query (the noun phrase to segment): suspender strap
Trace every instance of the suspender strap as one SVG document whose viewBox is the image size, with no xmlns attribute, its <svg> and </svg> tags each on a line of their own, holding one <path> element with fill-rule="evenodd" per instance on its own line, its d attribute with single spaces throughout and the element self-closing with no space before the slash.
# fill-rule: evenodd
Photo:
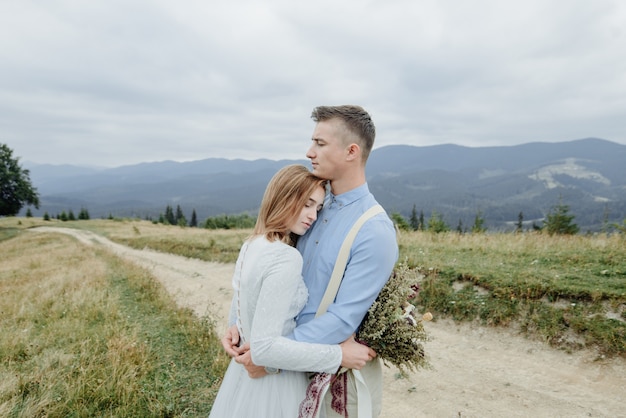
<svg viewBox="0 0 626 418">
<path fill-rule="evenodd" d="M 383 206 L 377 204 L 362 214 L 349 231 L 339 251 L 330 280 L 324 295 L 316 313 L 316 317 L 325 313 L 329 305 L 334 301 L 343 277 L 352 244 L 357 234 L 364 223 L 377 214 L 384 212 Z"/>
</svg>

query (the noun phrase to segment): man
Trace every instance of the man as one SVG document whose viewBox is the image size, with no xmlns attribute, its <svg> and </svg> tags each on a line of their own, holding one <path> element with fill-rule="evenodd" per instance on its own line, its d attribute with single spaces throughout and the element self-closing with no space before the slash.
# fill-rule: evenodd
<svg viewBox="0 0 626 418">
<path fill-rule="evenodd" d="M 365 166 L 375 139 L 375 127 L 369 114 L 359 106 L 346 105 L 342 106 L 320 106 L 314 109 L 311 117 L 316 123 L 312 138 L 312 144 L 305 156 L 311 160 L 313 173 L 330 181 L 330 190 L 318 219 L 309 232 L 298 241 L 297 247 L 303 257 L 303 277 L 309 291 L 308 302 L 297 318 L 297 327 L 291 337 L 298 341 L 337 344 L 349 338 L 357 329 L 371 305 L 391 274 L 398 257 L 398 248 L 393 223 L 385 213 L 381 213 L 368 220 L 361 228 L 351 248 L 347 266 L 335 300 L 323 315 L 315 316 L 329 281 L 339 249 L 352 226 L 361 215 L 377 203 L 374 197 L 369 191 L 366 181 Z M 331 392 L 341 393 L 343 389 L 329 391 L 322 407 L 322 416 L 343 416 L 341 409 L 346 408 L 350 417 L 356 417 L 357 398 L 354 377 L 350 372 L 345 383 L 348 395 L 333 406 Z M 382 371 L 379 359 L 368 362 L 361 370 L 371 394 L 373 416 L 380 415 L 382 395 Z M 232 346 L 238 344 L 238 337 L 231 328 L 222 341 L 225 348 L 232 356 L 241 356 L 237 361 L 243 363 L 252 376 L 262 376 L 266 371 L 252 365 L 249 354 L 243 356 Z"/>
</svg>

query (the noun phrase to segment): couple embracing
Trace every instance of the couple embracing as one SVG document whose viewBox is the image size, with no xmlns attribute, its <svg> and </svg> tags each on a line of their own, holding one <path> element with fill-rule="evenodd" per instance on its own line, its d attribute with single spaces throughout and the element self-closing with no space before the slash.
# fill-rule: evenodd
<svg viewBox="0 0 626 418">
<path fill-rule="evenodd" d="M 380 413 L 382 397 L 382 369 L 374 351 L 354 340 L 354 335 L 368 310 L 392 272 L 398 257 L 398 249 L 394 225 L 369 191 L 364 170 L 375 139 L 375 127 L 369 114 L 360 106 L 321 106 L 314 109 L 311 117 L 316 122 L 311 145 L 305 156 L 311 160 L 312 170 L 300 165 L 287 166 L 278 172 L 267 186 L 252 235 L 242 246 L 235 268 L 233 279 L 234 294 L 229 319 L 230 326 L 222 340 L 223 346 L 232 358 L 211 411 L 211 418 L 377 417 Z M 341 248 L 348 235 L 354 239 L 344 252 Z M 335 265 L 341 252 L 346 262 Z"/>
</svg>

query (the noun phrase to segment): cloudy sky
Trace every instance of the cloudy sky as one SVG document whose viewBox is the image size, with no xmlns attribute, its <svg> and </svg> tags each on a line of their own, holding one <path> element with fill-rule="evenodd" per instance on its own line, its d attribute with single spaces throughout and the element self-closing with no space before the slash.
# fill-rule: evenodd
<svg viewBox="0 0 626 418">
<path fill-rule="evenodd" d="M 21 162 L 113 166 L 165 160 L 187 161 L 214 157 L 256 159 L 304 158 L 314 124 L 309 118 L 312 108 L 321 104 L 361 104 L 372 114 L 378 133 L 375 148 L 391 144 L 430 145 L 451 143 L 473 147 L 511 145 L 530 142 L 558 142 L 594 136 L 626 145 L 626 2 L 621 0 L 355 0 L 310 2 L 287 0 L 248 1 L 172 0 L 0 0 L 0 143 L 7 143 Z"/>
</svg>

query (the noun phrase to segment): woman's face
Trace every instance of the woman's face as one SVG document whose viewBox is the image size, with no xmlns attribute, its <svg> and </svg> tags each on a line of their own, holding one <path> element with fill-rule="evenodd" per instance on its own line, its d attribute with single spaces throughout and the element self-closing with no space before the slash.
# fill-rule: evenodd
<svg viewBox="0 0 626 418">
<path fill-rule="evenodd" d="M 306 204 L 302 209 L 299 215 L 290 227 L 290 232 L 291 232 L 297 235 L 303 235 L 313 224 L 317 218 L 317 213 L 322 207 L 325 195 L 325 189 L 318 186 L 312 194 Z"/>
</svg>

